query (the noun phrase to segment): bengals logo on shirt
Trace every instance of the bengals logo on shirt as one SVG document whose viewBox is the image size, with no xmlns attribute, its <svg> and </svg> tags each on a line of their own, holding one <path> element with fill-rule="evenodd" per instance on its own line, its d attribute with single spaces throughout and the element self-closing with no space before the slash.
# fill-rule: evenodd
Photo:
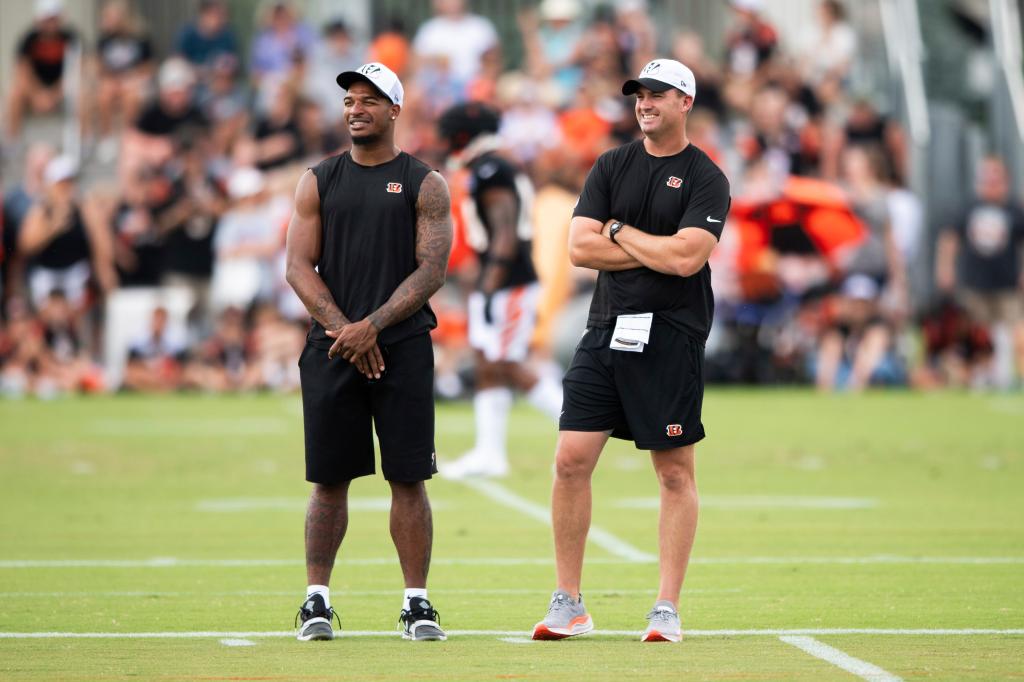
<svg viewBox="0 0 1024 682">
<path fill-rule="evenodd" d="M 666 185 L 671 188 L 679 188 L 682 184 L 682 179 L 675 176 L 670 176 L 667 181 Z"/>
<path fill-rule="evenodd" d="M 387 192 L 392 193 L 402 193 L 402 184 L 397 182 L 389 182 L 387 185 Z"/>
</svg>

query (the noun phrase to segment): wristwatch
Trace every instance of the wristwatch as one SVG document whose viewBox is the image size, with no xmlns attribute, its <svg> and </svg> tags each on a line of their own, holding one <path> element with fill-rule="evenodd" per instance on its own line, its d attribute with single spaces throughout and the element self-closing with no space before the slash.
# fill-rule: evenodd
<svg viewBox="0 0 1024 682">
<path fill-rule="evenodd" d="M 617 233 L 624 227 L 624 222 L 616 221 L 612 223 L 609 229 L 609 238 L 613 243 L 617 243 L 616 238 Z"/>
</svg>

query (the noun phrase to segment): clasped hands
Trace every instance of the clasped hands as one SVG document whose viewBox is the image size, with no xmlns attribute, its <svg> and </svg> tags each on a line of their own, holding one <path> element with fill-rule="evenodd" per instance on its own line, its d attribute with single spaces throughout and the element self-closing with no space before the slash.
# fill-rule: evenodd
<svg viewBox="0 0 1024 682">
<path fill-rule="evenodd" d="M 369 379 L 379 379 L 385 368 L 382 354 L 377 343 L 379 330 L 368 318 L 360 321 L 347 324 L 335 330 L 327 330 L 326 335 L 335 340 L 328 352 L 328 357 L 332 359 L 339 355 L 353 364 L 359 372 Z"/>
</svg>

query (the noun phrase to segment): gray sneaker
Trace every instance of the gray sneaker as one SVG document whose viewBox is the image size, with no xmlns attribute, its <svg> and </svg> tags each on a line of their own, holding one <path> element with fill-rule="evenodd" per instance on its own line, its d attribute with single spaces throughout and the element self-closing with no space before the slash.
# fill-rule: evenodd
<svg viewBox="0 0 1024 682">
<path fill-rule="evenodd" d="M 669 600 L 659 600 L 655 604 L 653 609 L 647 615 L 648 625 L 641 638 L 641 642 L 680 642 L 682 635 L 680 618 L 675 608 Z"/>
<path fill-rule="evenodd" d="M 587 612 L 581 594 L 578 601 L 573 599 L 569 594 L 559 589 L 553 593 L 548 612 L 544 620 L 535 625 L 532 636 L 533 640 L 556 640 L 587 633 L 593 630 L 593 621 Z"/>
</svg>

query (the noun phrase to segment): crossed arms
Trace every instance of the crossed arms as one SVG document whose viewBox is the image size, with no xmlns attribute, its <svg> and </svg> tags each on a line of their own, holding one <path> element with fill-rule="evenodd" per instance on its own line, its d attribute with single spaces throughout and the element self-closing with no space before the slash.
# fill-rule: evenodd
<svg viewBox="0 0 1024 682">
<path fill-rule="evenodd" d="M 423 306 L 444 283 L 452 237 L 450 200 L 446 183 L 438 173 L 432 171 L 423 179 L 417 201 L 416 242 L 415 251 L 417 266 L 399 285 L 386 302 L 362 320 L 353 322 L 339 309 L 326 285 L 315 270 L 321 254 L 322 240 L 319 195 L 315 176 L 308 170 L 301 178 L 296 191 L 295 208 L 287 233 L 286 278 L 313 318 L 318 321 L 335 341 L 328 352 L 330 358 L 340 355 L 355 365 L 358 371 L 368 377 L 378 378 L 385 365 L 376 339 L 380 331 L 408 317 Z"/>
<path fill-rule="evenodd" d="M 670 236 L 656 236 L 632 226 L 626 225 L 618 231 L 615 243 L 609 237 L 609 229 L 616 220 L 611 219 L 603 223 L 591 218 L 576 216 L 571 221 L 569 241 L 570 261 L 576 266 L 607 271 L 617 271 L 645 267 L 661 273 L 682 277 L 689 277 L 702 269 L 718 241 L 713 234 L 699 227 L 685 227 Z"/>
</svg>

